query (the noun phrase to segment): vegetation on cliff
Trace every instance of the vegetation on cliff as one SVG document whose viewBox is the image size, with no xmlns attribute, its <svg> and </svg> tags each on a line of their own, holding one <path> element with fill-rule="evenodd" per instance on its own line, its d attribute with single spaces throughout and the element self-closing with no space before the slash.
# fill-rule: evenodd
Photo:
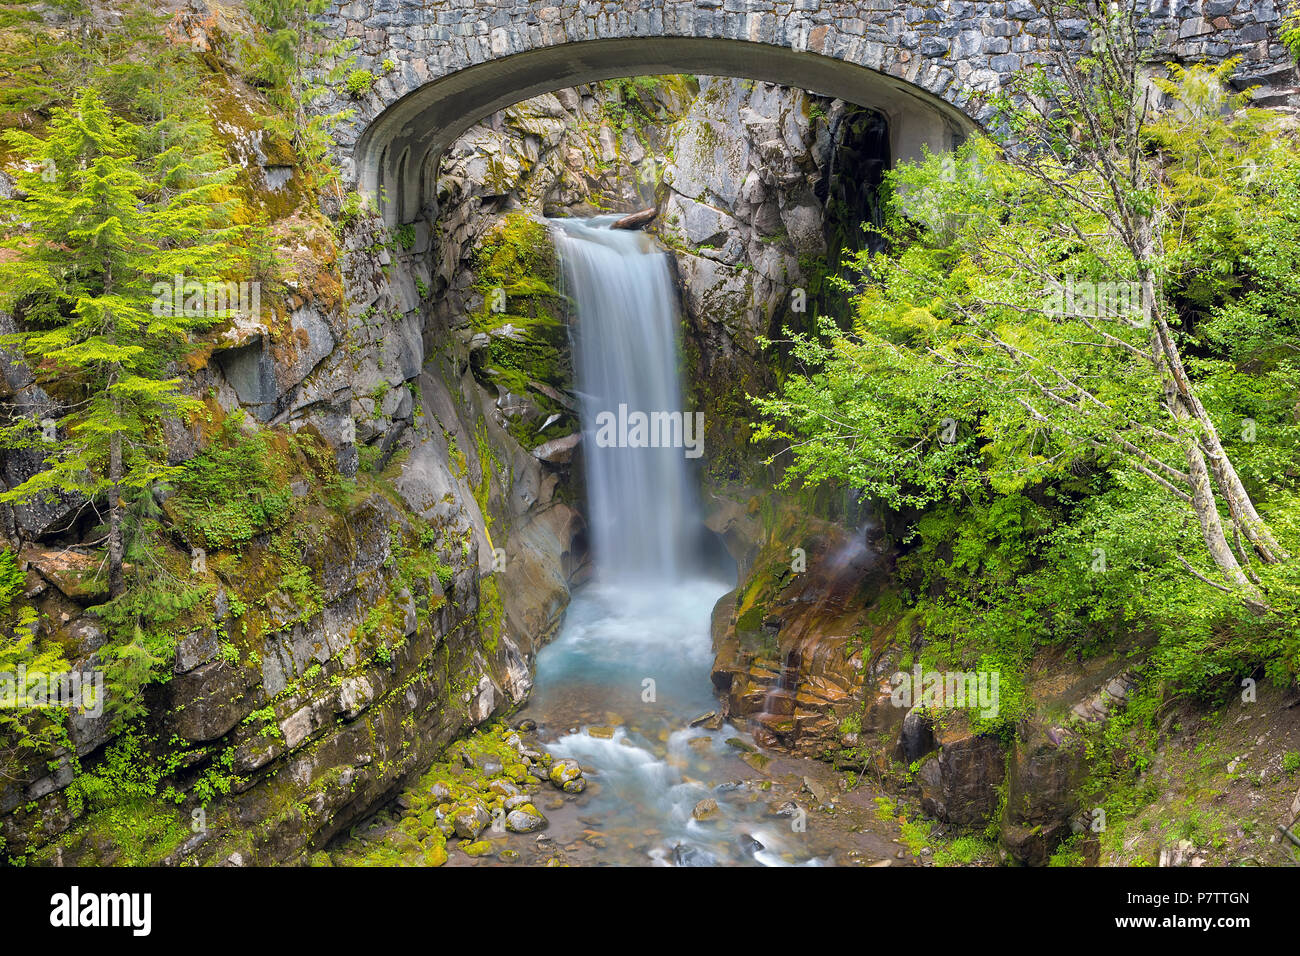
<svg viewBox="0 0 1300 956">
<path fill-rule="evenodd" d="M 0 709 L 0 789 L 9 808 L 1 818 L 0 849 L 11 863 L 62 858 L 99 862 L 157 863 L 188 837 L 220 829 L 221 800 L 286 747 L 280 724 L 298 696 L 346 697 L 362 710 L 376 687 L 405 699 L 413 679 L 383 683 L 410 641 L 437 642 L 453 571 L 443 559 L 468 554 L 469 539 L 414 515 L 392 485 L 392 452 L 351 478 L 317 428 L 260 423 L 195 385 L 213 356 L 260 334 L 277 361 L 292 361 L 304 344 L 288 313 L 310 303 L 325 317 L 344 310 L 335 228 L 320 212 L 335 173 L 323 150 L 325 120 L 298 121 L 314 91 L 307 80 L 310 3 L 254 4 L 257 31 L 183 14 L 166 18 L 135 4 L 109 26 L 78 3 L 66 4 L 57 23 L 7 10 L 0 36 L 8 70 L 0 80 L 0 123 L 8 197 L 0 201 L 0 309 L 11 332 L 2 343 L 30 369 L 29 386 L 4 395 L 12 410 L 0 431 L 5 454 L 35 461 L 26 480 L 5 491 L 6 548 L 0 551 L 0 671 L 103 670 L 105 715 L 74 718 L 62 709 Z M 342 589 L 367 591 L 346 655 L 267 681 L 263 656 L 322 617 L 341 566 L 350 570 Z M 15 531 L 10 506 L 57 509 L 59 544 Z M 307 789 L 285 785 L 292 798 L 244 840 L 270 840 L 286 816 L 301 813 Z M 71 568 L 56 590 L 19 564 L 70 552 Z M 461 687 L 464 664 L 457 652 L 434 678 Z M 260 288 L 260 315 L 230 291 L 241 283 Z M 9 799 L 46 776 L 54 782 L 15 809 Z M 286 171 L 284 183 L 264 183 L 260 166 Z M 416 737 L 413 715 L 400 729 L 407 747 Z M 358 552 L 367 549 L 376 569 L 358 571 Z M 208 671 L 209 685 L 177 674 Z M 311 785 L 329 794 L 330 778 Z"/>
<path fill-rule="evenodd" d="M 1024 80 L 1043 112 L 1000 103 L 1017 150 L 977 137 L 954 154 L 898 167 L 889 176 L 881 252 L 860 254 L 851 329 L 825 320 L 816 334 L 788 333 L 800 368 L 775 395 L 759 398 L 758 441 L 781 441 L 788 485 L 833 483 L 884 503 L 901 550 L 897 569 L 906 624 L 929 666 L 998 667 L 1017 680 L 1045 656 L 1114 657 L 1138 675 L 1125 713 L 1085 733 L 1089 771 L 1076 793 L 1112 816 L 1103 844 L 1115 862 L 1150 860 L 1180 823 L 1152 820 L 1154 746 L 1180 708 L 1192 701 L 1221 706 L 1263 679 L 1293 687 L 1300 669 L 1297 456 L 1297 256 L 1300 249 L 1300 132 L 1286 114 L 1248 107 L 1249 96 L 1224 89 L 1233 66 L 1173 68 L 1145 100 L 1139 72 L 1121 68 L 1138 51 L 1122 20 L 1109 22 L 1111 45 L 1065 70 L 1066 87 L 1035 76 Z M 1206 792 L 1193 786 L 1195 763 L 1184 781 L 1168 779 L 1201 819 Z M 1062 847 L 1055 862 L 1083 863 L 1079 836 Z"/>
<path fill-rule="evenodd" d="M 25 330 L 5 337 L 3 344 L 16 347 L 71 409 L 54 427 L 23 420 L 0 433 L 5 447 L 43 450 L 45 467 L 0 497 L 6 504 L 76 494 L 91 500 L 104 493 L 108 512 L 108 571 L 110 596 L 117 597 L 124 591 L 125 516 L 132 513 L 128 503 L 171 475 L 161 429 L 164 420 L 193 413 L 200 403 L 182 394 L 169 366 L 188 348 L 190 335 L 228 315 L 227 302 L 213 308 L 204 302 L 232 254 L 219 193 L 231 175 L 221 170 L 209 136 L 194 142 L 170 114 L 159 119 L 162 134 L 112 116 L 95 88 L 86 87 L 73 106 L 54 110 L 44 139 L 16 130 L 7 135 L 30 169 L 17 180 L 25 197 L 0 204 L 0 216 L 26 225 L 0 244 L 10 255 L 0 268 L 6 289 L 0 307 L 17 311 Z M 160 151 L 150 156 L 149 139 L 155 139 Z"/>
</svg>

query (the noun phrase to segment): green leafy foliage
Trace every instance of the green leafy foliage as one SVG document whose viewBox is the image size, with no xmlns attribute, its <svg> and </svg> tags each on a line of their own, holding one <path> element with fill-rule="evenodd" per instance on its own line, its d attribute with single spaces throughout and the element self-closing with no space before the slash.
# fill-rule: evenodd
<svg viewBox="0 0 1300 956">
<path fill-rule="evenodd" d="M 99 652 L 104 665 L 108 708 L 116 731 L 147 712 L 147 706 L 142 694 L 144 686 L 169 680 L 177 642 L 191 627 L 194 613 L 204 611 L 204 605 L 211 594 L 211 586 L 179 579 L 161 567 L 148 574 L 140 575 L 122 595 L 95 609 L 108 626 L 112 641 Z"/>
<path fill-rule="evenodd" d="M 1284 22 L 1280 34 L 1282 40 L 1293 57 L 1300 62 L 1300 13 L 1291 13 Z"/>
<path fill-rule="evenodd" d="M 247 436 L 242 430 L 243 412 L 235 412 L 226 418 L 210 446 L 183 467 L 176 479 L 173 503 L 178 522 L 186 536 L 208 549 L 238 548 L 258 534 L 283 525 L 292 514 L 294 501 L 286 479 L 290 472 L 284 449 L 277 446 L 270 435 L 263 430 Z"/>
<path fill-rule="evenodd" d="M 158 760 L 151 743 L 132 728 L 111 743 L 93 769 L 78 774 L 66 791 L 70 809 L 78 816 L 85 815 L 80 829 L 100 834 L 100 842 L 115 847 L 120 856 L 116 861 L 128 865 L 147 865 L 157 863 L 190 834 L 187 821 L 178 810 L 163 799 L 164 779 L 175 767 L 175 760 Z"/>
<path fill-rule="evenodd" d="M 374 74 L 368 70 L 354 70 L 348 76 L 346 82 L 346 91 L 356 99 L 371 91 L 375 81 Z"/>
<path fill-rule="evenodd" d="M 933 157 L 895 170 L 883 233 L 888 251 L 861 255 L 855 322 L 847 333 L 824 320 L 817 335 L 789 335 L 800 368 L 775 396 L 754 400 L 762 415 L 755 441 L 782 440 L 789 459 L 786 484 L 845 484 L 899 512 L 898 535 L 907 547 L 898 567 L 929 640 L 949 656 L 971 662 L 990 652 L 1012 669 L 1045 643 L 1067 643 L 1085 654 L 1140 633 L 1155 641 L 1158 668 L 1174 687 L 1207 694 L 1262 666 L 1280 680 L 1300 669 L 1296 562 L 1250 565 L 1273 610 L 1253 615 L 1235 597 L 1204 583 L 1218 578 L 1191 507 L 1155 478 L 1187 469 L 1183 438 L 1170 427 L 1161 380 L 1146 357 L 1151 329 L 1136 317 L 1062 306 L 1062 289 L 1127 283 L 1136 276 L 1103 211 L 1070 201 L 1001 156 L 991 143 L 976 138 L 951 157 Z M 1247 109 L 1225 114 L 1218 71 L 1174 71 L 1169 86 L 1176 107 L 1147 123 L 1143 141 L 1161 170 L 1158 202 L 1167 212 L 1159 239 L 1157 272 L 1195 388 L 1252 495 L 1280 540 L 1295 553 L 1299 432 L 1296 419 L 1300 226 L 1300 167 L 1294 134 L 1280 132 L 1275 116 Z M 1087 164 L 1059 169 L 1081 194 L 1107 195 Z"/>
<path fill-rule="evenodd" d="M 113 115 L 97 91 L 87 86 L 74 106 L 54 109 L 45 139 L 15 129 L 5 135 L 29 165 L 17 178 L 26 198 L 0 202 L 0 216 L 24 226 L 0 240 L 9 257 L 0 262 L 4 307 L 16 311 L 22 331 L 3 337 L 4 344 L 19 349 L 43 376 L 58 376 L 67 409 L 53 435 L 26 419 L 0 429 L 0 442 L 8 447 L 45 449 L 45 468 L 0 496 L 8 504 L 78 492 L 89 500 L 107 494 L 116 536 L 122 493 L 140 493 L 171 474 L 161 433 L 162 422 L 190 412 L 198 403 L 182 393 L 170 365 L 188 345 L 190 335 L 222 316 L 161 301 L 156 286 L 178 275 L 199 283 L 216 282 L 229 251 L 230 231 L 221 225 L 217 192 L 231 175 L 218 167 L 214 153 L 194 153 L 177 145 L 139 161 L 147 130 Z M 117 591 L 122 555 L 117 541 L 110 540 L 110 572 Z"/>
<path fill-rule="evenodd" d="M 0 551 L 0 675 L 14 683 L 13 690 L 20 691 L 15 681 L 21 668 L 28 674 L 50 674 L 65 671 L 67 664 L 58 645 L 40 641 L 34 636 L 38 612 L 22 598 L 25 588 L 24 577 L 15 554 L 7 548 Z M 7 707 L 0 707 L 0 779 L 16 779 L 29 763 L 64 738 L 60 712 L 50 710 Z"/>
<path fill-rule="evenodd" d="M 355 43 L 351 38 L 331 39 L 320 17 L 329 7 L 328 0 L 250 0 L 248 9 L 259 29 L 249 43 L 246 57 L 254 80 L 262 84 L 271 103 L 282 112 L 264 117 L 268 127 L 290 138 L 320 183 L 339 187 L 339 173 L 332 158 L 330 130 L 350 115 L 350 110 L 328 115 L 305 109 L 328 91 L 328 84 L 338 82 L 347 72 L 355 59 L 346 55 Z M 374 80 L 369 71 L 354 71 L 347 81 L 347 90 L 355 96 L 364 91 L 359 88 L 365 73 L 367 90 Z"/>
</svg>

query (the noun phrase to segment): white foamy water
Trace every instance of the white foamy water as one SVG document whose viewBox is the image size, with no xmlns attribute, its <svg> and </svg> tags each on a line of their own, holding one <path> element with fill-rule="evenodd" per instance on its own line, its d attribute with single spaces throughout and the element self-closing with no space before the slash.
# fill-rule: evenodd
<svg viewBox="0 0 1300 956">
<path fill-rule="evenodd" d="M 678 366 L 678 314 L 676 294 L 665 253 L 641 232 L 605 228 L 615 217 L 551 220 L 564 278 L 564 292 L 574 300 L 577 318 L 574 330 L 575 362 L 583 432 L 583 450 L 593 553 L 598 573 L 606 579 L 679 578 L 696 556 L 700 523 L 683 447 L 600 447 L 596 440 L 601 413 L 617 416 L 622 405 L 628 413 L 685 415 Z"/>
<path fill-rule="evenodd" d="M 786 865 L 799 860 L 796 836 L 768 813 L 766 794 L 741 782 L 756 776 L 739 758 L 739 732 L 728 724 L 715 731 L 687 727 L 692 719 L 719 707 L 709 678 L 713 657 L 710 627 L 712 607 L 733 585 L 701 572 L 701 522 L 686 458 L 681 448 L 598 447 L 594 437 L 596 416 L 624 404 L 631 410 L 683 412 L 678 367 L 676 295 L 663 253 L 643 234 L 605 229 L 614 216 L 593 220 L 552 220 L 568 293 L 577 307 L 575 346 L 595 581 L 574 596 L 558 638 L 539 654 L 534 692 L 526 711 L 537 720 L 554 755 L 576 759 L 587 771 L 592 791 L 579 799 L 582 821 L 606 835 L 601 861 L 655 865 Z M 696 805 L 711 798 L 719 806 L 706 821 L 694 819 Z"/>
<path fill-rule="evenodd" d="M 587 770 L 593 793 L 585 797 L 582 816 L 610 837 L 601 858 L 613 862 L 658 865 L 790 865 L 804 849 L 784 819 L 769 816 L 767 793 L 740 784 L 757 776 L 739 757 L 740 731 L 728 724 L 715 731 L 686 726 L 694 718 L 717 707 L 708 674 L 713 655 L 709 631 L 710 609 L 729 586 L 717 581 L 696 581 L 669 588 L 595 585 L 575 595 L 560 636 L 540 654 L 534 694 L 527 711 L 542 723 L 553 755 L 577 760 Z M 715 800 L 719 808 L 709 820 L 695 820 L 692 811 L 705 799 Z"/>
</svg>

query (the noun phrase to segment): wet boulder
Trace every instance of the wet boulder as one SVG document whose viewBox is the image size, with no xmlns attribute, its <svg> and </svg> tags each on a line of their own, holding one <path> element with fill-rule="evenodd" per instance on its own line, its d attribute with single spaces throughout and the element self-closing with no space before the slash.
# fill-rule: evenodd
<svg viewBox="0 0 1300 956">
<path fill-rule="evenodd" d="M 486 828 L 492 820 L 485 807 L 477 801 L 467 806 L 456 809 L 450 816 L 453 830 L 456 836 L 468 840 L 476 840 L 481 832 Z"/>
<path fill-rule="evenodd" d="M 581 792 L 570 790 L 570 785 L 583 781 L 582 772 L 577 762 L 570 759 L 563 759 L 553 762 L 549 769 L 548 776 L 550 781 L 556 788 L 571 792 Z"/>
<path fill-rule="evenodd" d="M 987 824 L 998 810 L 999 798 L 998 789 L 1005 777 L 1006 756 L 1003 744 L 995 737 L 975 733 L 966 726 L 936 729 L 935 738 L 939 746 L 938 752 L 923 763 L 917 774 L 924 812 L 946 823 L 975 826 Z"/>
<path fill-rule="evenodd" d="M 1042 866 L 1056 847 L 1070 832 L 1070 819 L 1077 805 L 1077 790 L 1085 772 L 1085 756 L 1081 739 L 1069 734 L 1050 733 L 1042 727 L 1033 726 L 1023 732 L 1013 745 L 1008 763 L 1007 799 L 1001 824 L 1001 842 L 1010 855 L 1025 865 Z"/>
<path fill-rule="evenodd" d="M 506 816 L 505 826 L 510 832 L 519 833 L 527 833 L 542 829 L 548 824 L 545 816 L 530 803 L 526 803 L 521 806 L 508 812 Z"/>
</svg>

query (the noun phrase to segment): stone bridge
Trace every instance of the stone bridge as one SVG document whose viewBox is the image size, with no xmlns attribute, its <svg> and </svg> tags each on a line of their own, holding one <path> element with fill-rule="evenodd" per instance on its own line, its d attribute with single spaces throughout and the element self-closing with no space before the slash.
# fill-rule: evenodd
<svg viewBox="0 0 1300 956">
<path fill-rule="evenodd" d="M 370 92 L 355 100 L 337 85 L 314 107 L 329 113 L 351 108 L 354 115 L 335 130 L 346 181 L 379 200 L 388 223 L 411 221 L 434 200 L 439 156 L 465 129 L 501 108 L 545 92 L 615 77 L 661 73 L 739 76 L 802 88 L 878 109 L 890 120 L 893 156 L 914 157 L 924 145 L 945 150 L 988 119 L 991 109 L 978 94 L 1000 88 L 1017 70 L 1047 57 L 1054 43 L 1048 21 L 1035 1 L 971 2 L 964 0 L 692 0 L 355 0 L 335 4 L 326 15 L 334 34 L 355 38 L 356 69 L 369 69 L 377 79 Z M 1155 61 L 1243 58 L 1235 82 L 1262 85 L 1276 98 L 1292 96 L 1296 73 L 1278 34 L 1291 0 L 1137 0 Z M 1088 25 L 1080 19 L 1060 22 L 1061 43 L 1081 50 L 1089 41 Z"/>
</svg>

